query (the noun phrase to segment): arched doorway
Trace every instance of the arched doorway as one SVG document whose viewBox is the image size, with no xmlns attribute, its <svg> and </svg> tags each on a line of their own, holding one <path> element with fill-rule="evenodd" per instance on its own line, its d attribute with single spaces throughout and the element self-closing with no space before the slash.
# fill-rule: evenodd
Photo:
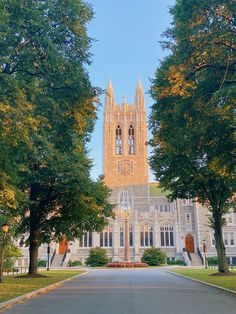
<svg viewBox="0 0 236 314">
<path fill-rule="evenodd" d="M 66 238 L 67 237 L 63 237 L 63 239 L 62 237 L 59 243 L 59 254 L 65 254 L 67 252 L 68 248 L 68 242 Z"/>
<path fill-rule="evenodd" d="M 192 235 L 191 234 L 187 234 L 189 235 L 186 235 L 185 240 L 185 247 L 186 251 L 190 252 L 188 253 L 193 253 L 195 252 L 194 247 L 194 239 Z"/>
</svg>

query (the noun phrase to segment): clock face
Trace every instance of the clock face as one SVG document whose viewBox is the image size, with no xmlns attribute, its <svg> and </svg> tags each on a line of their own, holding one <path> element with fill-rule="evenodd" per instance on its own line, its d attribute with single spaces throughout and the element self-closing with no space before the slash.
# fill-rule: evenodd
<svg viewBox="0 0 236 314">
<path fill-rule="evenodd" d="M 127 159 L 126 160 L 122 160 L 118 162 L 118 173 L 121 174 L 125 175 L 132 174 L 133 172 L 133 161 L 131 161 Z"/>
</svg>

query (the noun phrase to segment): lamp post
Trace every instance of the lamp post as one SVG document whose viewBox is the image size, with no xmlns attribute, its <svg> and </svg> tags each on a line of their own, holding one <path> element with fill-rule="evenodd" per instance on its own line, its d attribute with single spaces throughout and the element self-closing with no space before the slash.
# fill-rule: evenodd
<svg viewBox="0 0 236 314">
<path fill-rule="evenodd" d="M 2 235 L 3 233 L 2 240 L 2 245 L 0 253 L 0 284 L 3 280 L 3 266 L 4 254 L 5 244 L 6 236 L 9 230 L 9 227 L 7 223 L 4 223 L 2 226 Z"/>
<path fill-rule="evenodd" d="M 207 264 L 206 251 L 207 251 L 206 246 L 206 241 L 204 238 L 203 243 L 203 247 L 204 259 L 205 269 L 207 269 Z"/>
<path fill-rule="evenodd" d="M 51 270 L 50 269 L 50 244 L 48 244 L 47 249 L 47 271 Z"/>
</svg>

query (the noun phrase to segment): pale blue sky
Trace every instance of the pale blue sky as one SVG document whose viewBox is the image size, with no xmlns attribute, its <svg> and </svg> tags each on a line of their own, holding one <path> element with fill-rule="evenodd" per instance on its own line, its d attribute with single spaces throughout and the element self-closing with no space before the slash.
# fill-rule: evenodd
<svg viewBox="0 0 236 314">
<path fill-rule="evenodd" d="M 93 62 L 89 69 L 90 78 L 94 86 L 98 86 L 105 90 L 109 78 L 111 78 L 112 83 L 115 93 L 115 99 L 116 103 L 121 103 L 123 94 L 127 97 L 128 103 L 132 103 L 134 99 L 136 85 L 139 75 L 141 79 L 145 94 L 145 99 L 148 116 L 153 101 L 147 93 L 150 88 L 150 78 L 153 78 L 160 59 L 163 59 L 167 52 L 162 50 L 159 42 L 161 39 L 161 34 L 170 26 L 171 18 L 168 12 L 170 7 L 174 4 L 175 0 L 89 0 L 94 9 L 95 16 L 88 28 L 89 36 L 96 39 L 91 49 Z M 94 166 L 92 172 L 92 177 L 95 178 L 102 173 L 102 127 L 103 107 L 101 107 L 93 134 L 89 145 L 90 155 L 93 160 Z M 104 94 L 101 98 L 102 105 L 104 102 Z M 150 180 L 154 179 L 150 172 Z"/>
</svg>

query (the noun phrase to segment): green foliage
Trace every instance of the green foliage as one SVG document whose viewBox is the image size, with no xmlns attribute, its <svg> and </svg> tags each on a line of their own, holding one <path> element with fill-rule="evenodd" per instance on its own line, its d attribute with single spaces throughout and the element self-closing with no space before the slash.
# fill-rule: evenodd
<svg viewBox="0 0 236 314">
<path fill-rule="evenodd" d="M 160 248 L 156 248 L 152 247 L 153 248 L 147 249 L 144 251 L 143 256 L 141 260 L 143 263 L 147 263 L 150 266 L 158 266 L 166 263 L 166 255 Z"/>
<path fill-rule="evenodd" d="M 6 271 L 11 271 L 14 266 L 14 264 L 17 260 L 18 259 L 22 256 L 21 250 L 19 248 L 9 241 L 8 242 L 4 251 L 4 256 L 3 269 Z"/>
<path fill-rule="evenodd" d="M 38 261 L 38 267 L 46 267 L 47 265 L 47 261 L 42 259 L 41 259 L 39 260 Z"/>
<path fill-rule="evenodd" d="M 30 254 L 30 272 L 37 269 L 37 251 L 40 244 L 59 239 L 64 234 L 69 240 L 80 237 L 85 230 L 102 230 L 107 223 L 107 219 L 112 213 L 112 207 L 108 201 L 110 192 L 100 177 L 97 181 L 91 180 L 90 173 L 92 165 L 88 155 L 86 146 L 96 118 L 97 106 L 95 100 L 99 94 L 99 89 L 91 86 L 86 68 L 90 61 L 89 49 L 92 41 L 87 35 L 87 23 L 91 20 L 93 13 L 90 6 L 82 0 L 56 1 L 25 1 L 3 0 L 0 4 L 1 17 L 0 28 L 0 145 L 1 152 L 0 161 L 0 207 L 4 214 L 18 219 L 18 234 L 29 234 Z"/>
<path fill-rule="evenodd" d="M 74 267 L 83 265 L 81 264 L 83 263 L 79 260 L 70 261 L 72 260 L 70 260 L 68 264 L 69 267 Z"/>
<path fill-rule="evenodd" d="M 21 250 L 16 246 L 12 237 L 13 236 L 15 227 L 13 223 L 13 220 L 8 221 L 5 217 L 0 215 L 0 251 L 4 245 L 4 248 L 3 268 L 5 271 L 10 271 L 14 268 L 14 264 L 17 260 L 19 258 L 22 256 Z M 9 231 L 7 235 L 5 237 L 2 233 L 2 227 L 1 229 L 2 224 L 8 222 L 9 226 Z"/>
<path fill-rule="evenodd" d="M 109 259 L 107 256 L 106 250 L 102 248 L 98 247 L 96 248 L 94 248 L 90 249 L 89 256 L 86 261 L 86 265 L 94 267 L 99 266 L 103 266 L 107 264 L 109 260 Z"/>
<path fill-rule="evenodd" d="M 169 265 L 173 265 L 186 266 L 186 263 L 182 260 L 167 260 L 167 264 Z"/>
<path fill-rule="evenodd" d="M 209 266 L 218 265 L 219 262 L 217 257 L 215 256 L 213 257 L 209 257 L 207 258 L 207 262 Z"/>
<path fill-rule="evenodd" d="M 235 31 L 236 21 L 235 16 L 236 2 L 232 0 L 223 1 L 215 0 L 202 1 L 198 0 L 183 1 L 179 0 L 171 10 L 174 26 L 165 33 L 167 41 L 163 43 L 164 47 L 170 49 L 171 53 L 161 64 L 152 83 L 151 94 L 155 102 L 152 108 L 151 118 L 152 140 L 153 153 L 151 157 L 151 166 L 161 187 L 169 191 L 170 199 L 183 198 L 190 198 L 195 199 L 203 205 L 208 207 L 211 214 L 210 223 L 215 232 L 216 246 L 220 263 L 219 269 L 227 272 L 227 266 L 224 246 L 222 236 L 222 227 L 224 223 L 224 216 L 228 211 L 230 207 L 235 207 L 236 177 L 236 165 L 235 161 L 236 143 L 235 133 L 236 91 L 236 71 L 235 67 L 236 57 L 236 35 Z"/>
</svg>

